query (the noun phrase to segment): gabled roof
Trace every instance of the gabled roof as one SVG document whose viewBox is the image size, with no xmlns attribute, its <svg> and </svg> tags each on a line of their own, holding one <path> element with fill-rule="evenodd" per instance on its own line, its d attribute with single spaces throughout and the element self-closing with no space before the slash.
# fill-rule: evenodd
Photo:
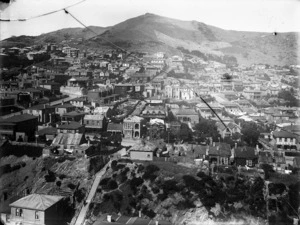
<svg viewBox="0 0 300 225">
<path fill-rule="evenodd" d="M 176 113 L 177 117 L 179 115 L 198 115 L 198 113 L 193 109 L 188 109 L 190 108 L 185 109 L 181 109 L 183 108 L 179 109 Z"/>
<path fill-rule="evenodd" d="M 84 120 L 99 120 L 99 121 L 104 119 L 104 116 L 100 114 L 97 114 L 93 115 L 85 115 Z"/>
<path fill-rule="evenodd" d="M 71 112 L 63 114 L 63 116 L 82 116 L 86 114 L 83 112 L 71 111 Z"/>
<path fill-rule="evenodd" d="M 16 201 L 10 204 L 10 207 L 24 208 L 29 209 L 39 210 L 44 211 L 61 200 L 64 197 L 60 196 L 45 195 L 39 194 L 31 194 Z"/>
<path fill-rule="evenodd" d="M 57 108 L 75 108 L 75 106 L 71 104 L 64 104 L 55 106 Z"/>
<path fill-rule="evenodd" d="M 117 131 L 115 130 L 119 131 L 123 131 L 123 124 L 111 123 L 109 123 L 107 129 L 107 131 Z"/>
<path fill-rule="evenodd" d="M 75 130 L 81 128 L 83 125 L 77 122 L 73 121 L 72 122 L 63 124 L 58 127 L 58 129 L 62 129 Z"/>
<path fill-rule="evenodd" d="M 17 115 L 4 119 L 0 119 L 0 122 L 9 123 L 16 123 L 25 121 L 39 118 L 36 116 L 35 116 L 28 114 L 23 114 L 21 115 Z"/>
<path fill-rule="evenodd" d="M 83 137 L 83 134 L 75 133 L 76 134 L 70 133 L 59 133 L 54 139 L 52 143 L 52 145 L 79 145 Z"/>
<path fill-rule="evenodd" d="M 45 108 L 56 108 L 53 106 L 42 104 L 38 104 L 40 105 L 35 105 L 27 109 L 30 110 L 41 110 Z"/>
<path fill-rule="evenodd" d="M 47 127 L 43 129 L 42 129 L 37 132 L 39 136 L 40 135 L 47 135 L 56 134 L 57 133 L 57 129 L 53 127 Z"/>
<path fill-rule="evenodd" d="M 296 138 L 296 135 L 292 133 L 285 131 L 281 130 L 283 131 L 275 131 L 273 132 L 273 136 L 277 138 L 277 137 L 280 138 Z"/>
<path fill-rule="evenodd" d="M 257 154 L 256 156 L 255 153 L 255 149 L 252 147 L 245 146 L 241 147 L 238 147 L 234 149 L 235 153 L 235 157 L 240 158 L 244 158 L 249 159 L 258 158 Z"/>
</svg>

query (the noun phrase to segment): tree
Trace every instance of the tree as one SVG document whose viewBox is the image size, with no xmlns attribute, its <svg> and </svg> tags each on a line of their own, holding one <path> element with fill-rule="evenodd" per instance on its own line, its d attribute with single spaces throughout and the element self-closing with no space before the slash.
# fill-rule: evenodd
<svg viewBox="0 0 300 225">
<path fill-rule="evenodd" d="M 220 135 L 217 129 L 215 121 L 207 120 L 203 118 L 202 118 L 199 123 L 195 125 L 195 134 L 197 137 L 198 138 L 203 141 L 204 140 L 209 137 L 212 137 L 213 139 L 213 141 L 218 141 L 220 136 Z"/>
<path fill-rule="evenodd" d="M 183 123 L 182 122 L 178 136 L 178 138 L 179 138 L 184 141 L 187 141 L 192 139 L 192 132 L 189 128 L 187 124 Z"/>
<path fill-rule="evenodd" d="M 299 102 L 291 92 L 292 91 L 282 90 L 278 93 L 278 98 L 280 98 L 284 100 L 285 101 L 287 106 L 294 107 L 299 107 Z"/>
<path fill-rule="evenodd" d="M 242 135 L 243 141 L 245 141 L 248 145 L 252 146 L 256 146 L 260 133 L 258 128 L 256 124 L 257 123 L 251 122 L 246 122 L 242 124 L 242 128 L 241 132 L 243 136 Z"/>
</svg>

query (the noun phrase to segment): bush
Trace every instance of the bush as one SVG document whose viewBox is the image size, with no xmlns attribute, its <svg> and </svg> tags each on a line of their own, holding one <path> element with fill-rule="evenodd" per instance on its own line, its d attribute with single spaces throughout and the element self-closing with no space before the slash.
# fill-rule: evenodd
<svg viewBox="0 0 300 225">
<path fill-rule="evenodd" d="M 139 186 L 144 183 L 144 180 L 142 178 L 138 177 L 139 178 L 134 177 L 131 181 L 130 179 L 130 185 L 133 189 L 135 186 L 135 188 Z"/>
<path fill-rule="evenodd" d="M 105 178 L 101 180 L 99 184 L 102 185 L 107 185 L 110 180 L 110 178 Z"/>
<path fill-rule="evenodd" d="M 183 200 L 185 201 L 180 201 L 176 206 L 177 209 L 179 210 L 183 210 L 193 208 L 196 206 L 188 200 Z"/>
<path fill-rule="evenodd" d="M 142 213 L 150 218 L 154 218 L 156 215 L 156 214 L 152 209 L 148 210 L 149 209 L 145 208 L 142 210 Z"/>
<path fill-rule="evenodd" d="M 67 186 L 72 190 L 74 190 L 76 187 L 77 186 L 72 183 L 69 183 Z"/>
<path fill-rule="evenodd" d="M 57 181 L 56 184 L 58 187 L 61 187 L 62 182 L 61 181 Z"/>
<path fill-rule="evenodd" d="M 168 196 L 164 191 L 162 194 L 158 194 L 157 197 L 160 201 L 163 201 L 168 198 Z"/>
<path fill-rule="evenodd" d="M 59 179 L 62 180 L 67 177 L 65 176 L 67 175 L 62 174 L 60 176 L 59 174 Z"/>
<path fill-rule="evenodd" d="M 156 187 L 154 187 L 153 186 L 152 191 L 154 194 L 158 194 L 160 191 L 160 189 Z"/>
<path fill-rule="evenodd" d="M 108 159 L 104 156 L 97 156 L 95 157 L 94 157 L 90 159 L 90 163 L 88 171 L 93 174 L 97 173 L 99 171 L 103 168 L 106 163 L 106 159 Z"/>
<path fill-rule="evenodd" d="M 179 191 L 179 189 L 177 185 L 177 182 L 174 180 L 169 180 L 165 181 L 162 185 L 162 188 L 165 193 L 171 194 L 175 192 Z"/>
<path fill-rule="evenodd" d="M 81 203 L 85 196 L 85 193 L 83 189 L 77 189 L 79 190 L 75 191 L 74 195 L 77 201 L 77 202 Z"/>
<path fill-rule="evenodd" d="M 109 201 L 111 199 L 111 195 L 109 194 L 104 194 L 103 199 L 105 202 Z"/>
<path fill-rule="evenodd" d="M 46 182 L 54 182 L 56 179 L 55 173 L 49 170 L 48 169 L 48 174 L 44 176 Z"/>
<path fill-rule="evenodd" d="M 188 175 L 184 175 L 183 178 L 183 179 L 185 183 L 186 187 L 194 191 L 198 191 L 202 186 L 203 188 L 203 182 L 201 181 L 196 180 L 193 176 Z"/>
<path fill-rule="evenodd" d="M 118 188 L 118 185 L 116 181 L 114 180 L 110 180 L 109 182 L 108 180 L 107 187 L 109 190 L 113 190 Z"/>
</svg>

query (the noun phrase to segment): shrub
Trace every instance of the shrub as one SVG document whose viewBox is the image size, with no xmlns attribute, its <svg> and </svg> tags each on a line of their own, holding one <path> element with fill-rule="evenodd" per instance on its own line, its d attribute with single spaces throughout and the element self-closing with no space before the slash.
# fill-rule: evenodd
<svg viewBox="0 0 300 225">
<path fill-rule="evenodd" d="M 162 189 L 163 187 L 164 192 L 169 194 L 179 191 L 179 189 L 177 185 L 177 182 L 174 180 L 169 180 L 165 181 L 162 185 Z"/>
<path fill-rule="evenodd" d="M 180 201 L 176 206 L 177 209 L 179 210 L 183 210 L 191 208 L 193 208 L 196 206 L 188 200 L 187 199 L 183 201 Z"/>
<path fill-rule="evenodd" d="M 109 201 L 111 199 L 111 195 L 109 194 L 104 194 L 103 199 L 105 202 Z"/>
<path fill-rule="evenodd" d="M 77 186 L 72 183 L 69 183 L 67 186 L 72 190 L 74 190 L 76 187 Z"/>
<path fill-rule="evenodd" d="M 114 159 L 111 163 L 111 167 L 113 171 L 117 170 L 117 166 L 118 162 L 115 160 Z"/>
<path fill-rule="evenodd" d="M 91 173 L 96 173 L 101 170 L 104 166 L 106 162 L 106 157 L 104 156 L 98 156 L 94 157 L 90 159 L 90 163 L 88 171 Z"/>
<path fill-rule="evenodd" d="M 82 202 L 83 198 L 84 200 L 85 194 L 83 189 L 77 189 L 79 190 L 75 191 L 74 195 L 77 201 L 78 202 Z"/>
<path fill-rule="evenodd" d="M 49 170 L 48 169 L 48 174 L 44 176 L 46 182 L 54 182 L 56 179 L 55 173 Z"/>
<path fill-rule="evenodd" d="M 25 181 L 30 177 L 27 176 L 25 176 L 24 181 Z"/>
<path fill-rule="evenodd" d="M 151 208 L 150 210 L 146 208 L 145 207 L 142 211 L 142 213 L 150 218 L 154 218 L 156 215 L 156 214 Z"/>
<path fill-rule="evenodd" d="M 60 176 L 59 174 L 59 179 L 64 180 L 62 179 L 66 178 L 66 175 L 62 174 Z"/>
<path fill-rule="evenodd" d="M 120 164 L 119 164 L 116 166 L 116 170 L 120 170 L 126 167 L 124 166 L 126 165 Z"/>
<path fill-rule="evenodd" d="M 164 191 L 162 194 L 158 194 L 157 197 L 160 201 L 163 201 L 168 198 L 168 196 Z"/>
<path fill-rule="evenodd" d="M 208 176 L 203 172 L 201 171 L 197 173 L 197 175 L 199 178 L 203 178 Z"/>
<path fill-rule="evenodd" d="M 102 185 L 107 185 L 108 181 L 110 181 L 110 178 L 105 178 L 101 180 L 99 184 Z"/>
<path fill-rule="evenodd" d="M 153 186 L 152 191 L 154 194 L 158 194 L 160 191 L 160 189 L 156 187 L 154 187 Z"/>
<path fill-rule="evenodd" d="M 139 163 L 137 172 L 139 173 L 143 171 L 144 171 L 145 167 L 141 164 L 140 165 Z"/>
<path fill-rule="evenodd" d="M 109 182 L 108 180 L 107 187 L 109 190 L 113 190 L 118 188 L 118 185 L 116 181 L 114 180 L 110 180 Z"/>
<path fill-rule="evenodd" d="M 185 183 L 186 187 L 194 191 L 198 191 L 203 185 L 203 182 L 201 181 L 196 180 L 193 176 L 188 175 L 185 175 L 184 174 L 183 179 Z"/>
<path fill-rule="evenodd" d="M 56 184 L 58 187 L 61 187 L 61 183 L 62 185 L 61 181 L 57 181 Z"/>
<path fill-rule="evenodd" d="M 142 183 L 143 185 L 144 180 L 142 178 L 138 177 L 139 178 L 134 177 L 131 181 L 130 179 L 130 185 L 133 189 L 133 187 L 137 187 L 141 185 Z"/>
</svg>

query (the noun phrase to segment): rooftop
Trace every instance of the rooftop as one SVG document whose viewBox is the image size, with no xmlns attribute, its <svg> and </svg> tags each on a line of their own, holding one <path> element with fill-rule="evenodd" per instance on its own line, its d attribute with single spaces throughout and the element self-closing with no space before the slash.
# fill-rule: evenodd
<svg viewBox="0 0 300 225">
<path fill-rule="evenodd" d="M 60 201 L 63 197 L 61 196 L 44 195 L 40 194 L 32 194 L 27 196 L 26 196 L 10 204 L 10 207 L 14 207 L 31 209 L 44 211 L 56 203 Z"/>
<path fill-rule="evenodd" d="M 17 115 L 4 119 L 0 119 L 0 122 L 9 123 L 14 123 L 23 122 L 29 120 L 36 119 L 39 117 L 27 114 L 23 114 L 21 115 Z"/>
<path fill-rule="evenodd" d="M 81 128 L 83 125 L 77 122 L 73 121 L 71 121 L 71 122 L 63 124 L 58 127 L 58 129 L 64 129 L 73 130 Z"/>
</svg>

